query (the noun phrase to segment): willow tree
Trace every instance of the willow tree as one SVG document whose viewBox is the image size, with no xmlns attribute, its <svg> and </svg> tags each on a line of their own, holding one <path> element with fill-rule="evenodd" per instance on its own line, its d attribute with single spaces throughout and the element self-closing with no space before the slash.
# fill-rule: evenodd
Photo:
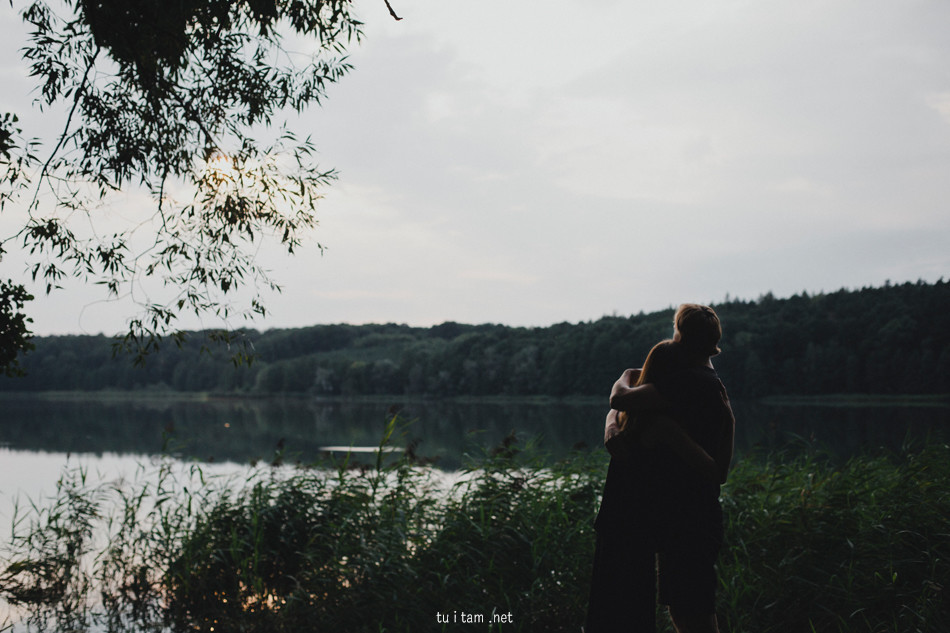
<svg viewBox="0 0 950 633">
<path fill-rule="evenodd" d="M 62 114 L 62 129 L 43 146 L 25 138 L 12 114 L 0 120 L 0 201 L 3 212 L 23 215 L 15 234 L 0 236 L 0 258 L 15 242 L 29 260 L 27 271 L 48 294 L 72 276 L 98 287 L 109 298 L 131 297 L 137 306 L 117 344 L 140 360 L 165 339 L 182 340 L 179 324 L 186 313 L 215 317 L 225 324 L 265 313 L 260 291 L 278 287 L 254 257 L 261 239 L 271 239 L 291 253 L 300 245 L 303 233 L 316 223 L 315 206 L 335 172 L 317 167 L 311 139 L 288 127 L 288 116 L 322 101 L 328 87 L 350 71 L 344 48 L 361 37 L 361 27 L 348 0 L 68 0 L 58 3 L 36 0 L 21 12 L 30 32 L 23 56 L 39 88 L 35 107 Z M 6 346 L 29 345 L 24 302 L 30 298 L 19 282 L 9 280 L 0 310 L 11 325 L 0 333 Z M 131 190 L 148 199 L 146 215 L 118 228 L 107 210 Z"/>
</svg>

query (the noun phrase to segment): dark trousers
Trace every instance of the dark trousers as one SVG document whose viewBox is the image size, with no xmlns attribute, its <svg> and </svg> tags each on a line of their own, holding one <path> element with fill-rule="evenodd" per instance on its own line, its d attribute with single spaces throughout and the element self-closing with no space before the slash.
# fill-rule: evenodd
<svg viewBox="0 0 950 633">
<path fill-rule="evenodd" d="M 655 548 L 645 539 L 633 538 L 630 533 L 619 533 L 615 530 L 598 531 L 597 536 L 585 633 L 656 633 L 656 561 Z"/>
</svg>

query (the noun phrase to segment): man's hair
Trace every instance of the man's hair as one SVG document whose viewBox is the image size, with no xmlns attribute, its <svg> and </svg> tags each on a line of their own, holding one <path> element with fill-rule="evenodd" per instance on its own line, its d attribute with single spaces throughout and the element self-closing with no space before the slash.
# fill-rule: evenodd
<svg viewBox="0 0 950 633">
<path fill-rule="evenodd" d="M 674 318 L 674 325 L 680 336 L 680 342 L 688 350 L 708 356 L 716 355 L 721 351 L 717 345 L 722 335 L 721 325 L 718 317 L 711 307 L 698 304 L 686 303 L 679 306 Z"/>
</svg>

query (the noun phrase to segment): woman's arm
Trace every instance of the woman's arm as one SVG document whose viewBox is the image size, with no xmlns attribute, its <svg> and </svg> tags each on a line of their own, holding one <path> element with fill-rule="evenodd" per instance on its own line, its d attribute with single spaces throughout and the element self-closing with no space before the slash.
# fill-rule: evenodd
<svg viewBox="0 0 950 633">
<path fill-rule="evenodd" d="M 610 408 L 615 410 L 638 411 L 661 408 L 667 404 L 654 386 L 650 383 L 638 386 L 634 386 L 639 376 L 640 369 L 627 369 L 613 385 L 610 396 Z"/>
</svg>

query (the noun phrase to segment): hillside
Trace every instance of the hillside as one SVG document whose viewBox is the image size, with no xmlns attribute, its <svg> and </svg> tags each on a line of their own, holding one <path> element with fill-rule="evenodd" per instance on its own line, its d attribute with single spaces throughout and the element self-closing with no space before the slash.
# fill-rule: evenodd
<svg viewBox="0 0 950 633">
<path fill-rule="evenodd" d="M 0 378 L 0 391 L 138 389 L 263 394 L 296 393 L 320 396 L 400 395 L 419 396 L 603 396 L 624 367 L 638 366 L 653 343 L 671 334 L 672 309 L 626 317 L 606 317 L 589 322 L 533 328 L 445 323 L 427 329 L 394 324 L 352 326 L 341 324 L 245 333 L 255 346 L 255 360 L 250 366 L 232 367 L 225 349 L 200 352 L 201 336 L 190 336 L 181 350 L 168 346 L 148 357 L 144 367 L 133 369 L 127 357 L 112 358 L 112 340 L 103 336 L 64 336 L 35 338 L 36 349 L 24 357 L 25 378 Z M 950 394 L 950 281 L 923 282 L 778 298 L 768 294 L 752 301 L 734 300 L 714 305 L 724 326 L 723 353 L 714 361 L 733 397 L 859 393 L 892 394 Z"/>
</svg>

